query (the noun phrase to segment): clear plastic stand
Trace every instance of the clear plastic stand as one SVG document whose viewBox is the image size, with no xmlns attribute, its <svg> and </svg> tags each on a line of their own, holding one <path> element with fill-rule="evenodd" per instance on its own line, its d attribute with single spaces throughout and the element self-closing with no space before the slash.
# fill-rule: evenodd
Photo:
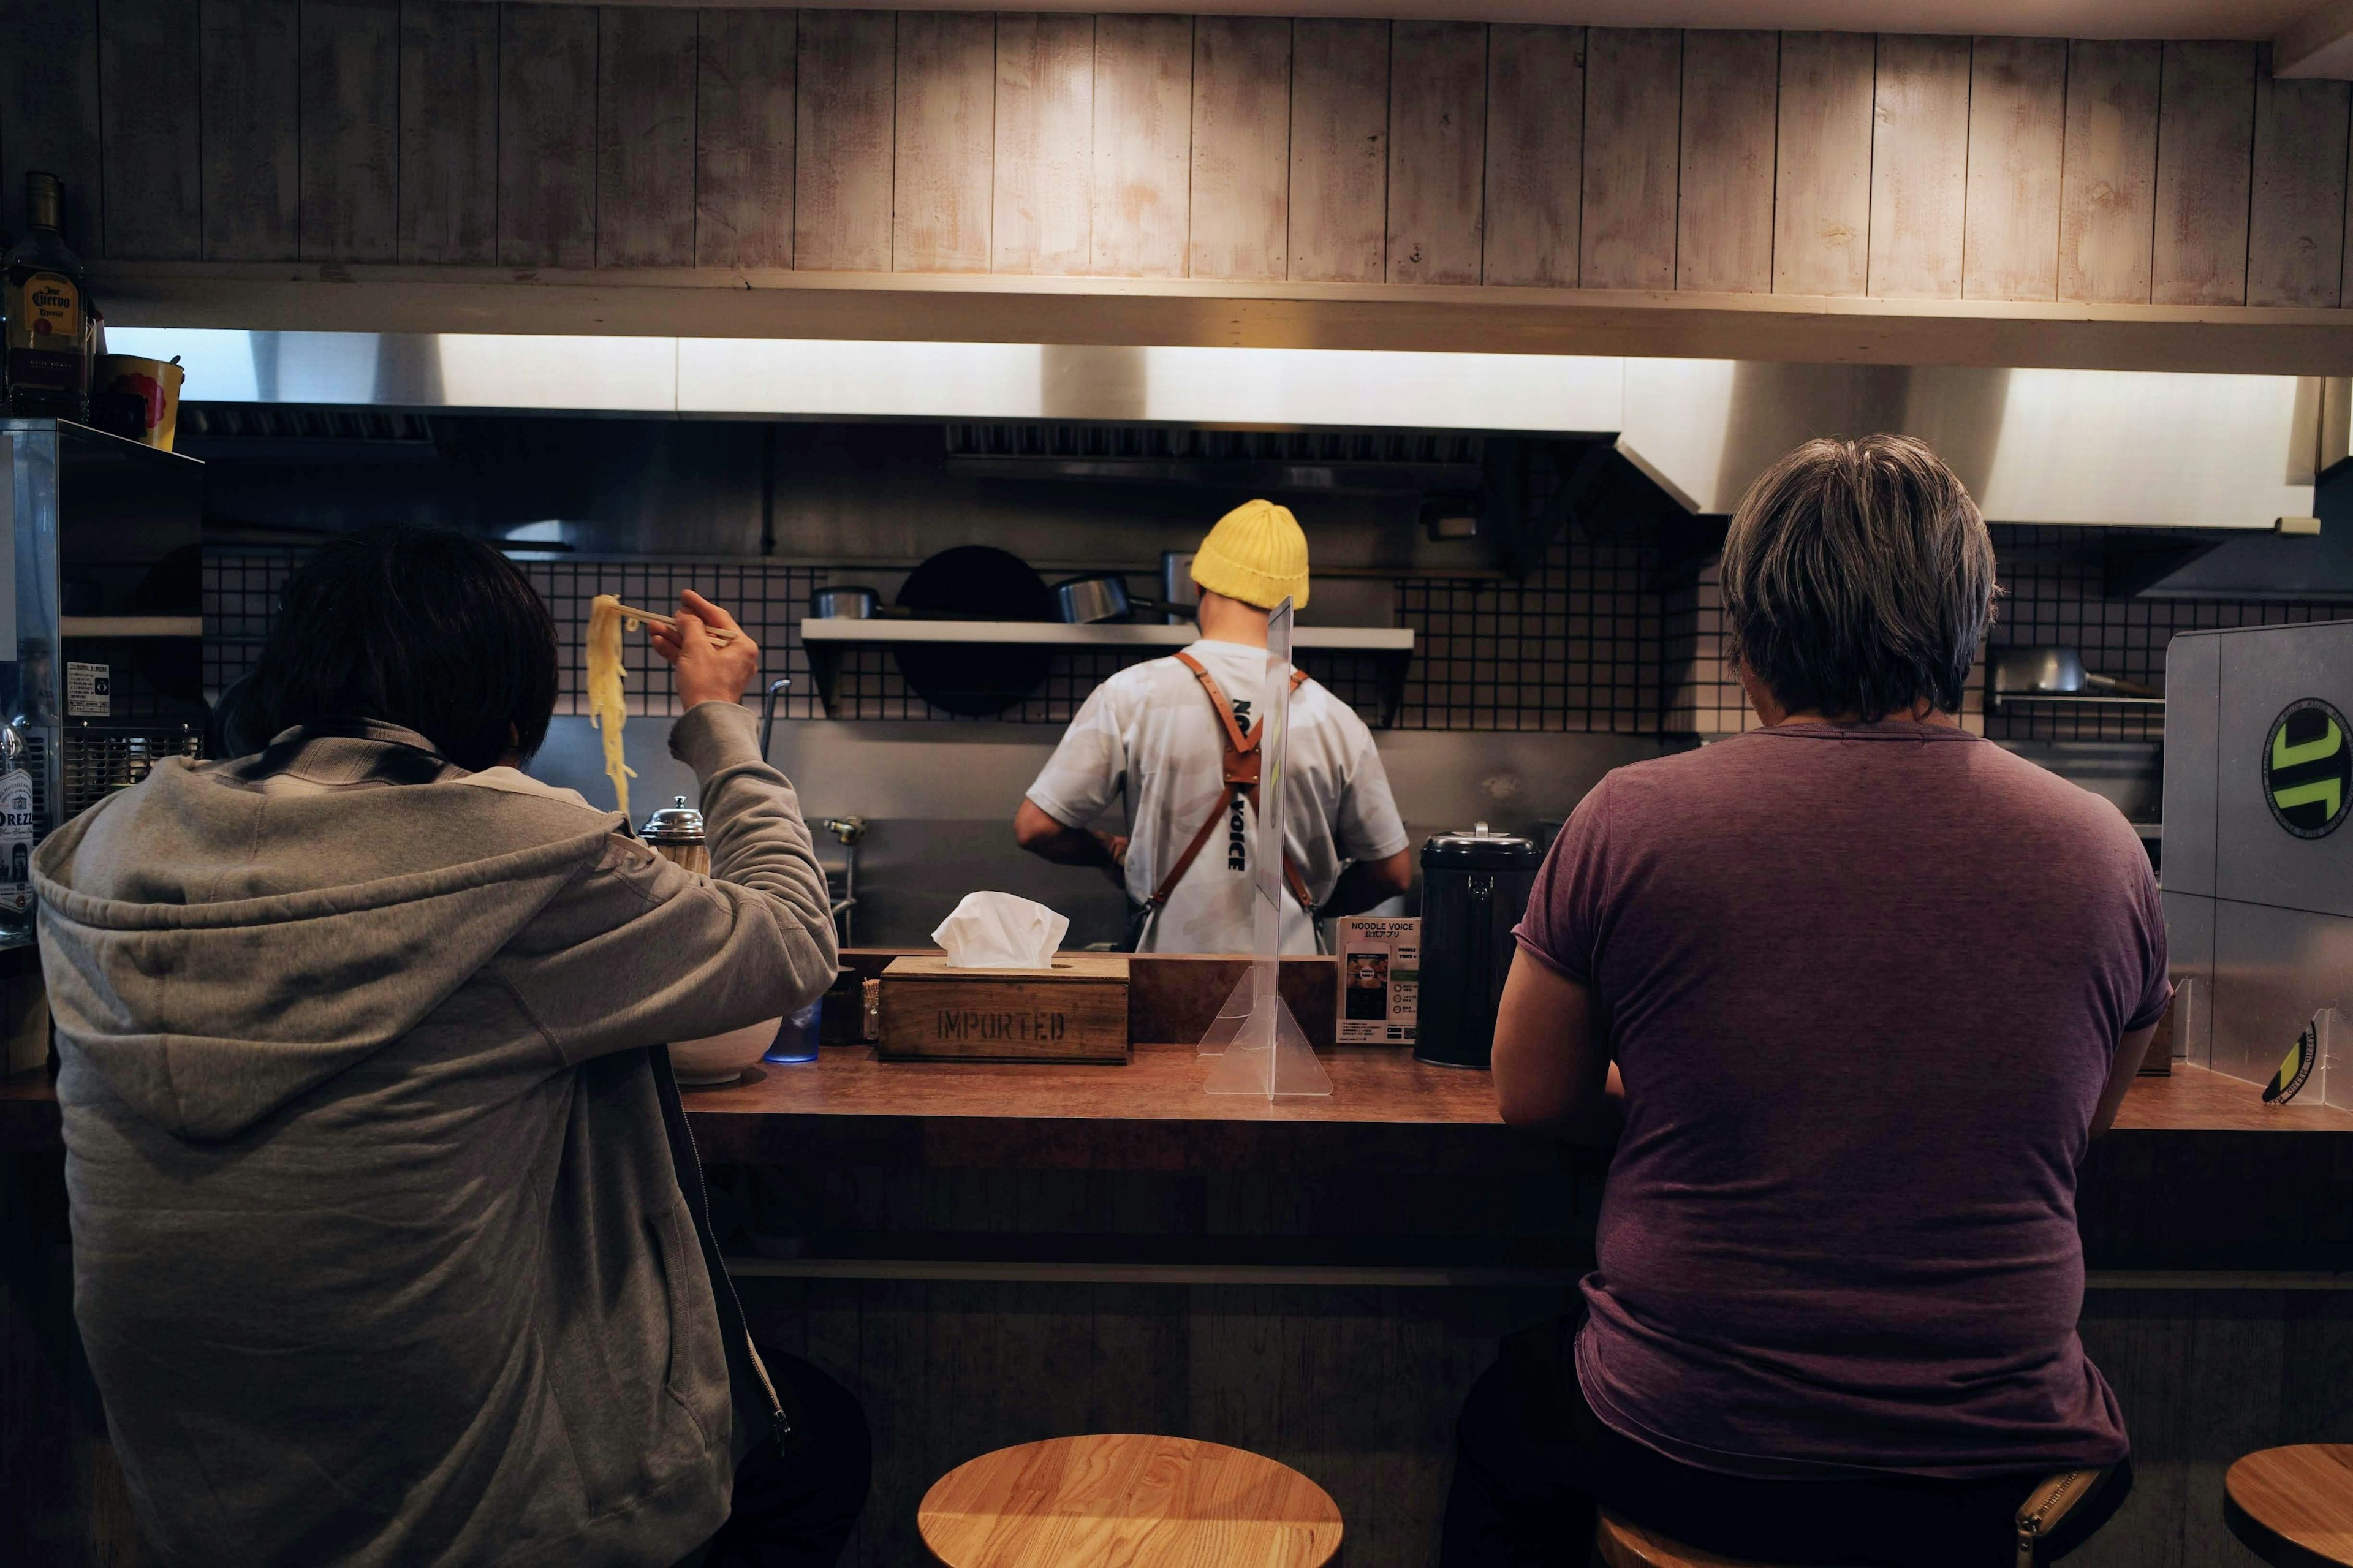
<svg viewBox="0 0 2353 1568">
<path fill-rule="evenodd" d="M 1210 1094 L 1252 1094 L 1268 1098 L 1331 1095 L 1332 1082 L 1278 990 L 1285 900 L 1290 896 L 1283 879 L 1286 746 L 1293 669 L 1291 658 L 1293 605 L 1287 598 L 1269 617 L 1267 665 L 1261 703 L 1261 773 L 1252 839 L 1256 957 L 1200 1044 L 1203 1055 L 1217 1053 L 1206 1087 Z"/>
<path fill-rule="evenodd" d="M 2211 1067 L 2211 1043 L 2205 1005 L 2204 984 L 2194 974 L 2177 981 L 2173 1004 L 2172 1058 L 2200 1068 Z"/>
<path fill-rule="evenodd" d="M 2348 1028 L 2340 1009 L 2333 1005 L 2318 1009 L 2310 1025 L 2316 1036 L 2315 1068 L 2311 1087 L 2316 1102 L 2342 1109 L 2353 1104 L 2353 1063 L 2347 1059 L 2353 1040 L 2348 1040 Z"/>
</svg>

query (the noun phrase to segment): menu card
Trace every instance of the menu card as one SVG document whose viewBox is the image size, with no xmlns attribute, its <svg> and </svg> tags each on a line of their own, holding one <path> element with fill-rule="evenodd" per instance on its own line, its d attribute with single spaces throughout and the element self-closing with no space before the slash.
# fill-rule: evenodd
<svg viewBox="0 0 2353 1568">
<path fill-rule="evenodd" d="M 1338 920 L 1339 992 L 1336 1040 L 1343 1044 L 1411 1044 L 1415 1043 L 1418 1015 L 1419 955 L 1421 921 L 1417 918 L 1348 917 Z"/>
</svg>

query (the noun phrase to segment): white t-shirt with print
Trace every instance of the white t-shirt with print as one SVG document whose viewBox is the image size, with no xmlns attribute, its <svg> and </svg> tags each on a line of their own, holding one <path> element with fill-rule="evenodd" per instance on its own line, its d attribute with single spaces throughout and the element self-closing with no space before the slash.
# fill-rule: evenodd
<svg viewBox="0 0 2353 1568">
<path fill-rule="evenodd" d="M 1086 700 L 1027 798 L 1065 826 L 1084 827 L 1124 792 L 1132 827 L 1124 876 L 1128 896 L 1137 905 L 1147 900 L 1216 805 L 1228 798 L 1223 782 L 1224 731 L 1195 674 L 1170 657 L 1131 667 L 1105 680 Z M 1319 905 L 1328 899 L 1346 860 L 1388 858 L 1409 842 L 1369 730 L 1353 710 L 1311 680 L 1292 694 L 1287 753 L 1287 837 L 1291 856 Z M 1236 837 L 1227 826 L 1214 833 L 1140 941 L 1140 951 L 1247 952 L 1254 942 L 1254 811 L 1249 831 Z M 1267 656 L 1262 647 L 1200 639 L 1185 650 L 1207 668 L 1235 708 L 1245 733 L 1256 721 Z M 1283 944 L 1286 952 L 1316 952 L 1313 922 L 1293 899 L 1286 898 Z"/>
</svg>

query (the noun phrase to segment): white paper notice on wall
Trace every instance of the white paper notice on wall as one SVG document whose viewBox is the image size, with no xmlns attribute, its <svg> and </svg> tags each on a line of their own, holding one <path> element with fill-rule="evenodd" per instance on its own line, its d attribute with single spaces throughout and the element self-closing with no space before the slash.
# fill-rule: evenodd
<svg viewBox="0 0 2353 1568">
<path fill-rule="evenodd" d="M 69 717 L 102 718 L 111 716 L 111 666 L 104 664 L 69 661 L 66 666 L 66 710 Z"/>
</svg>

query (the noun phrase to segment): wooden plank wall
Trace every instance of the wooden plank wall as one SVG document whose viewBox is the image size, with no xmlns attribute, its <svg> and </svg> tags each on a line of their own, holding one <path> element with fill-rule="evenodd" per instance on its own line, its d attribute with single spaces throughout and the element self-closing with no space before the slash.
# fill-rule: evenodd
<svg viewBox="0 0 2353 1568">
<path fill-rule="evenodd" d="M 1597 28 L 1406 21 L 559 5 L 432 0 L 0 0 L 0 16 L 38 25 L 46 47 L 0 55 L 0 226 L 21 224 L 23 171 L 52 168 L 69 180 L 69 237 L 90 257 L 170 260 L 465 263 L 541 268 L 708 267 L 1511 286 L 2185 305 L 2334 306 L 2353 300 L 2346 269 L 2348 96 L 2344 82 L 2274 81 L 2254 45 Z"/>
</svg>

